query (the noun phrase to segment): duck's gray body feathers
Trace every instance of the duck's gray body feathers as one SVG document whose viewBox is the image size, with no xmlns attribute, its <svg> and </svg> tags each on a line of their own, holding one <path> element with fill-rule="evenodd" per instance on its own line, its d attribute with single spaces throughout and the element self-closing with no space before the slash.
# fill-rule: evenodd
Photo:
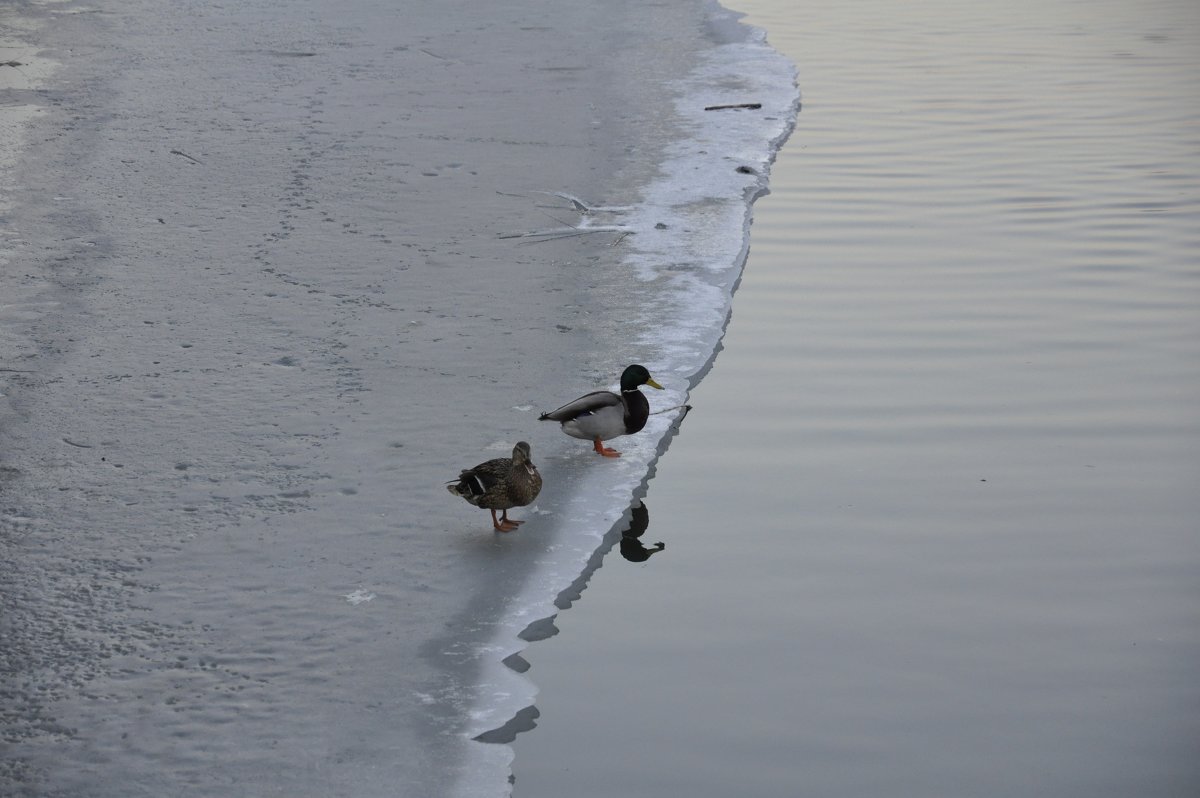
<svg viewBox="0 0 1200 798">
<path fill-rule="evenodd" d="M 639 392 L 635 390 L 623 396 L 607 391 L 593 392 L 577 399 L 552 412 L 541 414 L 540 420 L 559 421 L 565 434 L 584 440 L 606 440 L 639 431 L 644 427 L 648 416 L 649 404 Z"/>
<path fill-rule="evenodd" d="M 602 441 L 638 432 L 645 427 L 649 414 L 649 403 L 638 389 L 642 384 L 661 389 L 661 385 L 654 381 L 647 370 L 639 365 L 630 365 L 623 373 L 621 379 L 621 392 L 599 391 L 584 395 L 551 412 L 541 414 L 539 420 L 559 421 L 564 432 L 572 437 L 592 441 L 596 452 L 610 456 L 618 456 L 616 451 L 602 447 Z"/>
</svg>

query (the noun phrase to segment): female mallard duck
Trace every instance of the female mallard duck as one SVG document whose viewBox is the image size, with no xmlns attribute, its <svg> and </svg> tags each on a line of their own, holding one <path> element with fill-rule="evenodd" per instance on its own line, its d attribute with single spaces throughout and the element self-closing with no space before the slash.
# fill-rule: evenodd
<svg viewBox="0 0 1200 798">
<path fill-rule="evenodd" d="M 494 528 L 502 533 L 511 531 L 524 522 L 507 518 L 507 509 L 519 506 L 526 506 L 536 498 L 542 486 L 542 479 L 531 458 L 531 449 L 528 443 L 521 441 L 516 444 L 511 458 L 496 458 L 462 471 L 458 479 L 447 482 L 447 488 L 450 493 L 461 497 L 472 505 L 491 511 Z M 503 511 L 498 521 L 496 510 Z"/>
<path fill-rule="evenodd" d="M 602 445 L 602 441 L 640 431 L 645 426 L 649 413 L 649 403 L 638 389 L 642 385 L 663 389 L 643 366 L 634 364 L 625 369 L 620 380 L 621 394 L 605 391 L 589 393 L 551 412 L 542 414 L 538 420 L 560 421 L 564 433 L 576 438 L 593 441 L 595 452 L 607 457 L 619 457 L 621 453 Z"/>
</svg>

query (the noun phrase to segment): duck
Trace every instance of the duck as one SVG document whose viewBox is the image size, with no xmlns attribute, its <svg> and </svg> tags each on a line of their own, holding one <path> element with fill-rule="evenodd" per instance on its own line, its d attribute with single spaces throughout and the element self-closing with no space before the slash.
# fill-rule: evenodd
<svg viewBox="0 0 1200 798">
<path fill-rule="evenodd" d="M 624 369 L 620 381 L 620 394 L 609 391 L 599 391 L 586 394 L 551 412 L 540 414 L 539 420 L 560 422 L 562 430 L 569 436 L 593 442 L 594 451 L 605 457 L 620 457 L 620 452 L 603 445 L 603 441 L 638 432 L 644 428 L 649 414 L 649 403 L 639 389 L 643 384 L 662 391 L 662 386 L 652 378 L 648 370 L 643 365 L 633 364 Z"/>
<path fill-rule="evenodd" d="M 496 458 L 462 471 L 457 479 L 445 483 L 449 492 L 464 499 L 473 506 L 490 510 L 494 529 L 500 532 L 510 532 L 525 522 L 508 518 L 506 510 L 516 507 L 526 506 L 536 498 L 542 488 L 542 477 L 532 460 L 530 444 L 521 440 L 514 447 L 511 458 Z M 502 512 L 497 519 L 497 510 Z"/>
</svg>

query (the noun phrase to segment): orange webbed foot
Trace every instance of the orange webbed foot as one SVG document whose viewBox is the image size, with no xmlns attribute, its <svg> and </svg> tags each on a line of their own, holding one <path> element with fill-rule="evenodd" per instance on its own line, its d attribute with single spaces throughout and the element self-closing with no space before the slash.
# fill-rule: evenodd
<svg viewBox="0 0 1200 798">
<path fill-rule="evenodd" d="M 516 529 L 519 523 L 506 518 L 506 512 L 501 518 L 497 518 L 495 510 L 491 510 L 494 529 L 499 532 L 510 532 Z"/>
<path fill-rule="evenodd" d="M 605 457 L 620 457 L 621 453 L 619 451 L 604 446 L 599 438 L 594 438 L 594 451 L 595 451 Z"/>
</svg>

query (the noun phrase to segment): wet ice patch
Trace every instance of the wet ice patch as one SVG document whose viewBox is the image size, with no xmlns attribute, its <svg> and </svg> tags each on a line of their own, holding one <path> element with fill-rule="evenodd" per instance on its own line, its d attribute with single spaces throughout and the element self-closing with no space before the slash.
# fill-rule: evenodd
<svg viewBox="0 0 1200 798">
<path fill-rule="evenodd" d="M 344 597 L 349 604 L 356 606 L 362 603 L 372 601 L 377 595 L 362 589 L 358 589 L 348 594 L 344 594 Z"/>
</svg>

